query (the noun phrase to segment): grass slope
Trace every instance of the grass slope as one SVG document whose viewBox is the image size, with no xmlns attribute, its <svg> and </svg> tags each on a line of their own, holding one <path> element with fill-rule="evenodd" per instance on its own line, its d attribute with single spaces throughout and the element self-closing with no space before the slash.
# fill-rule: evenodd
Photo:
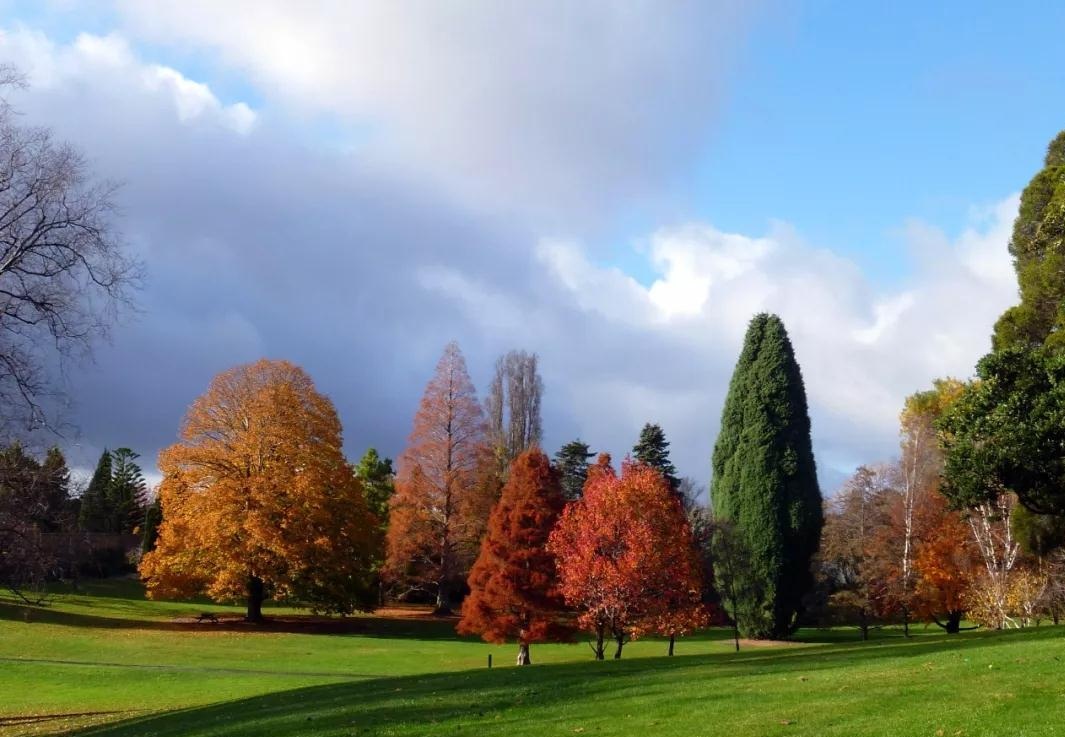
<svg viewBox="0 0 1065 737">
<path fill-rule="evenodd" d="M 145 602 L 133 582 L 101 582 L 87 595 L 63 596 L 45 611 L 0 602 L 0 735 L 67 734 L 205 737 L 219 735 L 267 737 L 378 735 L 811 735 L 1046 736 L 1065 733 L 1065 687 L 1060 676 L 1065 660 L 1064 630 L 1048 627 L 1008 633 L 972 633 L 949 637 L 928 631 L 908 641 L 889 631 L 870 643 L 856 643 L 854 631 L 803 631 L 799 645 L 755 648 L 732 654 L 726 632 L 714 631 L 680 641 L 677 658 L 661 657 L 665 644 L 654 639 L 630 644 L 622 661 L 595 663 L 584 645 L 533 646 L 533 668 L 483 667 L 490 651 L 499 665 L 511 663 L 514 650 L 456 638 L 449 623 L 365 617 L 347 634 L 230 631 L 211 625 L 177 627 L 172 618 L 210 609 L 228 613 L 236 610 L 202 604 Z"/>
</svg>

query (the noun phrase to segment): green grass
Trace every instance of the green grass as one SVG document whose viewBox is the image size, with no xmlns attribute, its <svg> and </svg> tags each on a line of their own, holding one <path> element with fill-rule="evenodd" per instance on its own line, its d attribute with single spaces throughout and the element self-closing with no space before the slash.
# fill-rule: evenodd
<svg viewBox="0 0 1065 737">
<path fill-rule="evenodd" d="M 201 603 L 145 602 L 135 581 L 94 583 L 87 594 L 64 594 L 44 610 L 0 600 L 0 735 L 69 734 L 205 737 L 224 734 L 266 737 L 377 735 L 811 735 L 1046 736 L 1065 733 L 1065 630 L 1049 627 L 1006 633 L 976 632 L 950 637 L 925 629 L 907 641 L 894 630 L 879 631 L 872 642 L 860 643 L 854 630 L 802 631 L 797 644 L 731 652 L 727 631 L 712 631 L 679 641 L 677 657 L 663 658 L 665 644 L 655 639 L 630 644 L 622 661 L 594 662 L 585 644 L 533 646 L 533 668 L 508 668 L 515 650 L 454 637 L 450 623 L 366 617 L 354 622 L 354 632 L 341 634 L 233 631 L 212 625 L 176 627 L 172 619 L 208 610 L 229 613 L 238 610 Z M 497 668 L 485 668 L 488 653 L 493 653 Z"/>
</svg>

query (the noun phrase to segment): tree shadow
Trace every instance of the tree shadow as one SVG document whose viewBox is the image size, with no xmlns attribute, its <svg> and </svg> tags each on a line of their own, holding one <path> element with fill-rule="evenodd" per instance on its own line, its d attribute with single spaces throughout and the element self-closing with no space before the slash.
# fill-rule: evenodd
<svg viewBox="0 0 1065 737">
<path fill-rule="evenodd" d="M 765 665 L 775 676 L 812 675 L 822 670 L 846 668 L 874 657 L 923 658 L 946 652 L 969 652 L 997 641 L 1023 638 L 1030 640 L 1059 639 L 1062 631 L 1047 628 L 1017 632 L 983 633 L 918 640 L 762 650 L 611 661 L 542 665 L 384 678 L 294 689 L 213 705 L 139 717 L 79 731 L 75 734 L 115 737 L 207 737 L 223 734 L 235 737 L 293 737 L 310 734 L 333 737 L 406 729 L 415 734 L 434 734 L 446 729 L 449 734 L 507 733 L 509 725 L 529 718 L 523 707 L 535 705 L 537 723 L 544 734 L 574 731 L 565 710 L 552 708 L 576 700 L 596 703 L 606 713 L 619 708 L 634 690 L 668 696 L 679 679 L 691 676 L 674 672 L 697 667 L 706 699 L 724 698 L 727 689 L 714 689 L 714 682 Z"/>
<path fill-rule="evenodd" d="M 337 617 L 291 614 L 272 615 L 266 610 L 266 620 L 261 623 L 249 623 L 239 614 L 216 613 L 217 620 L 197 621 L 197 615 L 202 610 L 191 607 L 185 616 L 176 616 L 170 619 L 160 619 L 75 612 L 56 608 L 6 603 L 0 603 L 0 621 L 49 624 L 81 628 L 194 632 L 229 632 L 273 634 L 304 634 L 345 635 L 391 639 L 447 640 L 464 641 L 470 639 L 456 636 L 454 618 L 370 615 L 366 616 Z"/>
</svg>

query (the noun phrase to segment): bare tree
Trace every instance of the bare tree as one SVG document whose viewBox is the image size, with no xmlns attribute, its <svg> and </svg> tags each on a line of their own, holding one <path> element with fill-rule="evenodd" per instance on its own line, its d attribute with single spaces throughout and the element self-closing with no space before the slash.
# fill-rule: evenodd
<svg viewBox="0 0 1065 737">
<path fill-rule="evenodd" d="M 494 375 L 486 402 L 486 409 L 489 421 L 490 442 L 496 453 L 500 468 L 504 472 L 518 455 L 530 446 L 539 444 L 542 438 L 541 405 L 543 383 L 538 371 L 538 359 L 536 354 L 512 350 L 497 360 Z"/>
<path fill-rule="evenodd" d="M 1014 569 L 1020 550 L 1019 543 L 1015 540 L 1011 524 L 1012 512 L 1017 502 L 1013 494 L 1002 493 L 993 502 L 984 502 L 971 509 L 968 515 L 968 521 L 985 566 L 985 574 L 976 586 L 976 594 L 979 599 L 977 610 L 988 625 L 1001 629 L 1020 626 L 1011 614 L 1010 598 Z"/>
<path fill-rule="evenodd" d="M 0 432 L 53 426 L 48 403 L 63 394 L 49 365 L 62 365 L 67 359 L 88 357 L 93 340 L 106 335 L 120 306 L 130 304 L 130 294 L 140 280 L 140 265 L 126 254 L 115 224 L 114 184 L 93 179 L 83 156 L 70 145 L 54 141 L 49 129 L 22 125 L 5 99 L 0 102 Z M 12 67 L 0 67 L 0 89 L 22 86 L 22 79 Z"/>
</svg>

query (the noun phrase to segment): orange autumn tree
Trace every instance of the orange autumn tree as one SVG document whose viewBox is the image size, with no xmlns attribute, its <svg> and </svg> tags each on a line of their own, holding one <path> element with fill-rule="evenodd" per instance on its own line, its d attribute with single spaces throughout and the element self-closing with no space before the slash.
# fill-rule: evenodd
<svg viewBox="0 0 1065 737">
<path fill-rule="evenodd" d="M 625 642 L 646 632 L 677 634 L 704 623 L 706 616 L 700 601 L 700 571 L 689 528 L 679 502 L 661 473 L 645 465 L 625 462 L 619 478 L 610 466 L 609 456 L 603 454 L 589 472 L 582 498 L 567 507 L 550 539 L 549 550 L 557 556 L 562 592 L 567 604 L 579 610 L 578 623 L 594 635 L 593 651 L 597 660 L 604 659 L 604 642 L 608 633 L 616 642 L 615 658 L 620 658 Z"/>
<path fill-rule="evenodd" d="M 532 642 L 565 640 L 569 629 L 564 627 L 560 618 L 565 606 L 558 584 L 555 556 L 546 549 L 548 539 L 566 503 L 558 474 L 545 454 L 536 447 L 520 454 L 512 464 L 501 497 L 492 511 L 479 555 L 469 577 L 470 593 L 464 603 L 458 628 L 459 634 L 479 634 L 487 642 L 500 643 L 516 638 L 519 645 L 517 665 L 531 664 L 529 647 Z"/>
<path fill-rule="evenodd" d="M 308 374 L 290 362 L 263 360 L 220 373 L 189 409 L 181 426 L 180 441 L 160 452 L 162 522 L 155 549 L 144 556 L 139 569 L 151 598 L 192 596 L 203 592 L 215 600 L 246 599 L 248 621 L 261 621 L 264 598 L 299 600 L 320 612 L 345 613 L 372 607 L 371 573 L 379 542 L 376 521 L 367 508 L 359 485 L 342 453 L 341 425 L 331 401 L 317 391 Z"/>
<path fill-rule="evenodd" d="M 918 616 L 932 621 L 951 634 L 959 632 L 961 622 L 971 603 L 971 596 L 980 567 L 979 554 L 973 544 L 969 527 L 959 513 L 949 508 L 945 499 L 939 493 L 930 497 L 921 511 L 920 528 L 923 534 L 915 549 L 914 567 L 916 583 L 914 594 L 915 609 Z"/>
<path fill-rule="evenodd" d="M 448 344 L 422 397 L 405 450 L 400 457 L 395 492 L 390 501 L 390 518 L 384 574 L 393 584 L 407 592 L 421 592 L 435 596 L 437 613 L 450 613 L 474 557 L 491 503 L 485 503 L 484 494 L 495 494 L 495 487 L 484 482 L 483 468 L 490 459 L 486 441 L 485 420 L 458 344 Z"/>
</svg>

